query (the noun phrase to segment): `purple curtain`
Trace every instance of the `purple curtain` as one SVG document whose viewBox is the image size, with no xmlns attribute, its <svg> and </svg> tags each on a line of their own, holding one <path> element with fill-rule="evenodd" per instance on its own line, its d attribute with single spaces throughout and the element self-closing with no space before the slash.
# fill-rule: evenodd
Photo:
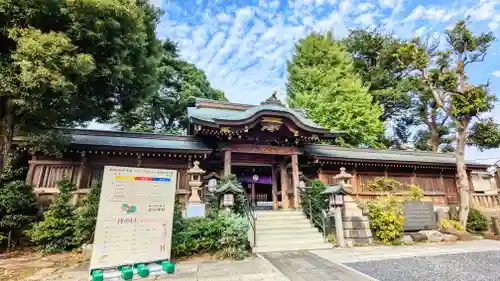
<svg viewBox="0 0 500 281">
<path fill-rule="evenodd" d="M 257 181 L 256 182 L 253 178 L 253 175 L 243 175 L 238 178 L 239 181 L 243 183 L 248 183 L 267 184 L 272 184 L 272 177 L 270 176 L 259 176 Z"/>
</svg>

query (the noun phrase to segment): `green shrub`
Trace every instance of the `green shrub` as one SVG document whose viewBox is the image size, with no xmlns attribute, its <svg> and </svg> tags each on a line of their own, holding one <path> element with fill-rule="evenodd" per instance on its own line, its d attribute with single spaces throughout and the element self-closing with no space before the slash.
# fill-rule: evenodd
<svg viewBox="0 0 500 281">
<path fill-rule="evenodd" d="M 247 250 L 248 236 L 247 238 L 248 230 L 248 222 L 241 216 L 231 213 L 223 212 L 219 214 L 219 219 L 223 228 L 220 236 L 218 240 L 218 249 L 217 253 L 219 257 L 223 258 L 227 258 L 239 260 L 244 259 L 248 254 Z"/>
<path fill-rule="evenodd" d="M 370 220 L 370 224 L 376 238 L 386 244 L 392 244 L 398 242 L 402 236 L 404 229 L 404 218 L 401 205 L 393 196 L 389 195 L 388 196 L 380 197 L 367 203 L 367 207 L 369 211 Z"/>
<path fill-rule="evenodd" d="M 413 184 L 409 187 L 410 191 L 409 200 L 414 201 L 419 201 L 424 197 L 422 189 L 417 185 Z"/>
<path fill-rule="evenodd" d="M 82 203 L 78 207 L 75 212 L 75 243 L 78 245 L 92 243 L 94 235 L 97 219 L 99 204 L 101 188 L 101 184 L 100 183 L 94 186 L 93 186 L 88 195 L 84 198 Z"/>
<path fill-rule="evenodd" d="M 404 189 L 406 189 L 404 184 L 396 180 L 389 177 L 378 177 L 373 180 L 374 181 L 370 181 L 366 184 L 366 188 L 371 191 L 378 192 L 395 192 L 400 191 Z"/>
<path fill-rule="evenodd" d="M 313 180 L 310 184 L 310 188 L 305 192 L 301 192 L 300 195 L 303 208 L 303 212 L 309 217 L 310 207 L 312 214 L 313 218 L 313 222 L 316 227 L 320 227 L 319 223 L 321 222 L 322 218 L 321 212 L 328 209 L 328 195 L 322 193 L 327 187 L 319 180 Z"/>
<path fill-rule="evenodd" d="M 333 245 L 337 245 L 336 234 L 334 233 L 330 233 L 329 235 L 328 233 L 327 239 L 326 237 L 327 242 L 333 244 Z"/>
<path fill-rule="evenodd" d="M 471 208 L 469 213 L 468 215 L 466 228 L 468 232 L 474 232 L 472 233 L 486 231 L 488 230 L 488 221 L 486 216 L 480 211 L 476 209 L 472 208 Z"/>
<path fill-rule="evenodd" d="M 26 231 L 27 235 L 30 236 L 31 240 L 37 244 L 43 252 L 56 252 L 68 250 L 74 248 L 76 245 L 74 240 L 75 226 L 74 208 L 70 202 L 72 197 L 72 191 L 75 186 L 69 180 L 65 179 L 57 183 L 59 191 L 54 203 L 50 206 L 48 211 L 44 213 L 44 217 L 42 221 L 33 225 L 32 229 Z"/>
<path fill-rule="evenodd" d="M 176 207 L 174 214 L 172 246 L 172 253 L 174 257 L 180 258 L 196 254 L 214 253 L 223 258 L 229 258 L 238 259 L 244 257 L 246 252 L 248 225 L 245 219 L 240 215 L 222 211 L 210 217 L 182 218 L 180 214 L 180 208 Z"/>
<path fill-rule="evenodd" d="M 31 186 L 27 185 L 22 181 L 13 181 L 0 187 L 0 240 L 7 238 L 10 234 L 10 237 L 15 239 L 24 227 L 36 219 L 36 197 Z"/>
<path fill-rule="evenodd" d="M 465 230 L 463 226 L 460 223 L 460 221 L 451 219 L 450 220 L 444 219 L 445 220 L 441 220 L 439 225 L 440 229 L 455 229 L 464 231 Z"/>
</svg>

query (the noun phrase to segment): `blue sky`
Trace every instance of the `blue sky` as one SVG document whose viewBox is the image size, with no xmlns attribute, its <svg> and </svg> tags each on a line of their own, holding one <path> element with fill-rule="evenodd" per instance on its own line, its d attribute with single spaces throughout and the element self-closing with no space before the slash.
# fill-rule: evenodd
<svg viewBox="0 0 500 281">
<path fill-rule="evenodd" d="M 255 0 L 251 1 L 233 0 L 218 1 L 214 0 L 151 0 L 166 12 L 157 30 L 159 38 L 168 38 L 178 42 L 182 57 L 204 71 L 213 87 L 223 90 L 230 101 L 235 102 L 255 104 L 261 102 L 277 88 L 282 98 L 285 91 L 286 71 L 286 62 L 292 57 L 295 43 L 312 31 L 322 32 L 332 30 L 337 39 L 346 36 L 348 28 L 381 25 L 395 33 L 398 37 L 409 38 L 419 35 L 439 36 L 445 28 L 451 27 L 456 21 L 470 15 L 471 27 L 475 32 L 491 31 L 500 38 L 500 0 L 452 1 L 362 0 L 358 1 L 344 0 Z M 473 82 L 483 82 L 490 79 L 493 92 L 500 93 L 500 60 L 499 43 L 495 42 L 485 63 L 479 66 L 469 68 L 469 74 Z M 487 163 L 500 159 L 500 150 L 493 150 L 481 153 L 474 149 L 468 149 L 468 159 L 479 159 Z M 500 119 L 500 106 L 492 115 Z"/>
</svg>

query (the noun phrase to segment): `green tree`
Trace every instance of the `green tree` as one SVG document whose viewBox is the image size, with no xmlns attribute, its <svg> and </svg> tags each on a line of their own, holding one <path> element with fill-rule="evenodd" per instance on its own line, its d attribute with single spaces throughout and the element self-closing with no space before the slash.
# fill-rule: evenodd
<svg viewBox="0 0 500 281">
<path fill-rule="evenodd" d="M 135 108 L 131 111 L 117 115 L 114 121 L 121 130 L 127 131 L 146 132 L 168 133 L 183 134 L 187 128 L 187 106 L 194 104 L 195 98 L 203 98 L 217 100 L 226 100 L 223 92 L 212 88 L 204 72 L 198 69 L 194 65 L 182 60 L 179 56 L 177 46 L 171 41 L 167 40 L 163 42 L 163 48 L 162 57 L 160 63 L 158 76 L 159 90 L 149 95 Z"/>
<path fill-rule="evenodd" d="M 479 139 L 481 135 L 498 136 L 500 127 L 490 119 L 481 119 L 482 115 L 493 110 L 496 99 L 495 95 L 489 93 L 487 85 L 474 85 L 469 82 L 465 70 L 468 65 L 483 61 L 494 37 L 491 33 L 483 33 L 476 36 L 468 29 L 466 21 L 458 21 L 453 29 L 445 31 L 448 47 L 446 51 L 439 52 L 434 56 L 429 55 L 426 49 L 413 40 L 398 50 L 398 54 L 395 58 L 399 61 L 401 67 L 408 67 L 418 75 L 430 90 L 437 106 L 444 111 L 452 123 L 456 133 L 455 144 L 455 151 L 460 203 L 460 224 L 465 227 L 467 223 L 467 219 L 470 208 L 470 190 L 465 161 L 465 144 L 472 144 L 484 148 L 499 147 L 500 139 L 496 137 Z"/>
<path fill-rule="evenodd" d="M 0 187 L 0 241 L 5 238 L 8 238 L 7 245 L 8 249 L 10 246 L 11 238 L 25 226 L 36 218 L 36 197 L 31 186 L 27 185 L 22 181 L 12 181 Z M 6 237 L 4 235 L 6 233 Z"/>
<path fill-rule="evenodd" d="M 398 49 L 404 42 L 396 38 L 393 34 L 387 33 L 378 27 L 371 29 L 354 29 L 349 31 L 349 35 L 341 41 L 353 58 L 355 70 L 367 85 L 369 93 L 373 95 L 375 100 L 383 107 L 383 112 L 381 116 L 381 121 L 393 120 L 404 117 L 407 110 L 411 108 L 411 99 L 407 92 L 403 89 L 405 80 L 405 73 L 397 67 L 396 62 L 393 57 L 396 53 Z"/>
<path fill-rule="evenodd" d="M 54 127 L 68 127 L 82 124 L 93 119 L 106 122 L 115 111 L 127 111 L 134 107 L 137 102 L 150 92 L 156 89 L 156 72 L 160 45 L 156 38 L 155 29 L 160 12 L 145 0 L 126 1 L 118 0 L 67 0 L 55 1 L 33 0 L 18 0 L 16 1 L 0 1 L 0 118 L 2 133 L 4 140 L 4 157 L 7 162 L 13 136 L 41 132 Z"/>
<path fill-rule="evenodd" d="M 87 243 L 92 243 L 94 236 L 97 219 L 101 189 L 101 184 L 99 183 L 91 188 L 90 192 L 83 200 L 82 204 L 76 209 L 75 214 L 75 241 L 77 245 L 81 245 Z"/>
<path fill-rule="evenodd" d="M 384 131 L 384 126 L 381 120 L 382 108 L 372 97 L 355 71 L 351 57 L 342 44 L 334 40 L 331 33 L 324 35 L 312 33 L 296 45 L 296 51 L 291 62 L 288 63 L 288 76 L 287 92 L 289 106 L 305 108 L 312 119 L 319 124 L 327 128 L 346 132 L 336 140 L 336 144 L 347 146 L 368 146 L 375 147 L 380 146 L 379 137 Z"/>
<path fill-rule="evenodd" d="M 74 206 L 71 204 L 72 192 L 75 187 L 69 180 L 65 179 L 57 183 L 59 192 L 56 197 L 55 201 L 44 214 L 43 220 L 33 225 L 32 229 L 25 232 L 28 234 L 33 242 L 37 243 L 43 252 L 56 252 L 68 250 L 77 246 L 74 240 L 75 228 Z"/>
</svg>

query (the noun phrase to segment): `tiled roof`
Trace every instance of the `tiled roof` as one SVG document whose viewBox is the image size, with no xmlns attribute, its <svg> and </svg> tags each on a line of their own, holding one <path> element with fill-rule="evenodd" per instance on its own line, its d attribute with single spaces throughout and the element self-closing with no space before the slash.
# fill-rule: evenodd
<svg viewBox="0 0 500 281">
<path fill-rule="evenodd" d="M 294 117 L 301 123 L 307 127 L 318 130 L 328 131 L 329 130 L 317 124 L 310 119 L 304 116 L 304 113 L 299 110 L 286 107 L 274 104 L 265 104 L 261 105 L 258 105 L 251 107 L 247 105 L 240 105 L 248 108 L 245 110 L 238 110 L 222 108 L 192 107 L 188 107 L 188 116 L 190 120 L 196 119 L 215 124 L 219 121 L 239 121 L 248 119 L 261 112 L 273 112 L 273 113 L 289 115 Z M 220 104 L 230 104 L 226 102 Z"/>
<path fill-rule="evenodd" d="M 71 143 L 77 145 L 105 146 L 108 147 L 123 147 L 134 148 L 155 149 L 186 150 L 197 151 L 206 153 L 211 151 L 212 149 L 199 140 L 191 136 L 186 136 L 168 135 L 144 133 L 134 133 L 111 131 L 76 129 L 68 130 L 68 132 L 72 137 Z"/>
<path fill-rule="evenodd" d="M 309 155 L 320 158 L 330 159 L 368 160 L 382 162 L 401 162 L 446 164 L 455 164 L 456 160 L 454 154 L 448 153 L 437 153 L 412 151 L 390 150 L 369 149 L 353 148 L 347 148 L 328 145 L 318 145 L 306 145 L 303 150 Z M 465 164 L 482 166 L 483 165 L 470 161 Z"/>
</svg>

